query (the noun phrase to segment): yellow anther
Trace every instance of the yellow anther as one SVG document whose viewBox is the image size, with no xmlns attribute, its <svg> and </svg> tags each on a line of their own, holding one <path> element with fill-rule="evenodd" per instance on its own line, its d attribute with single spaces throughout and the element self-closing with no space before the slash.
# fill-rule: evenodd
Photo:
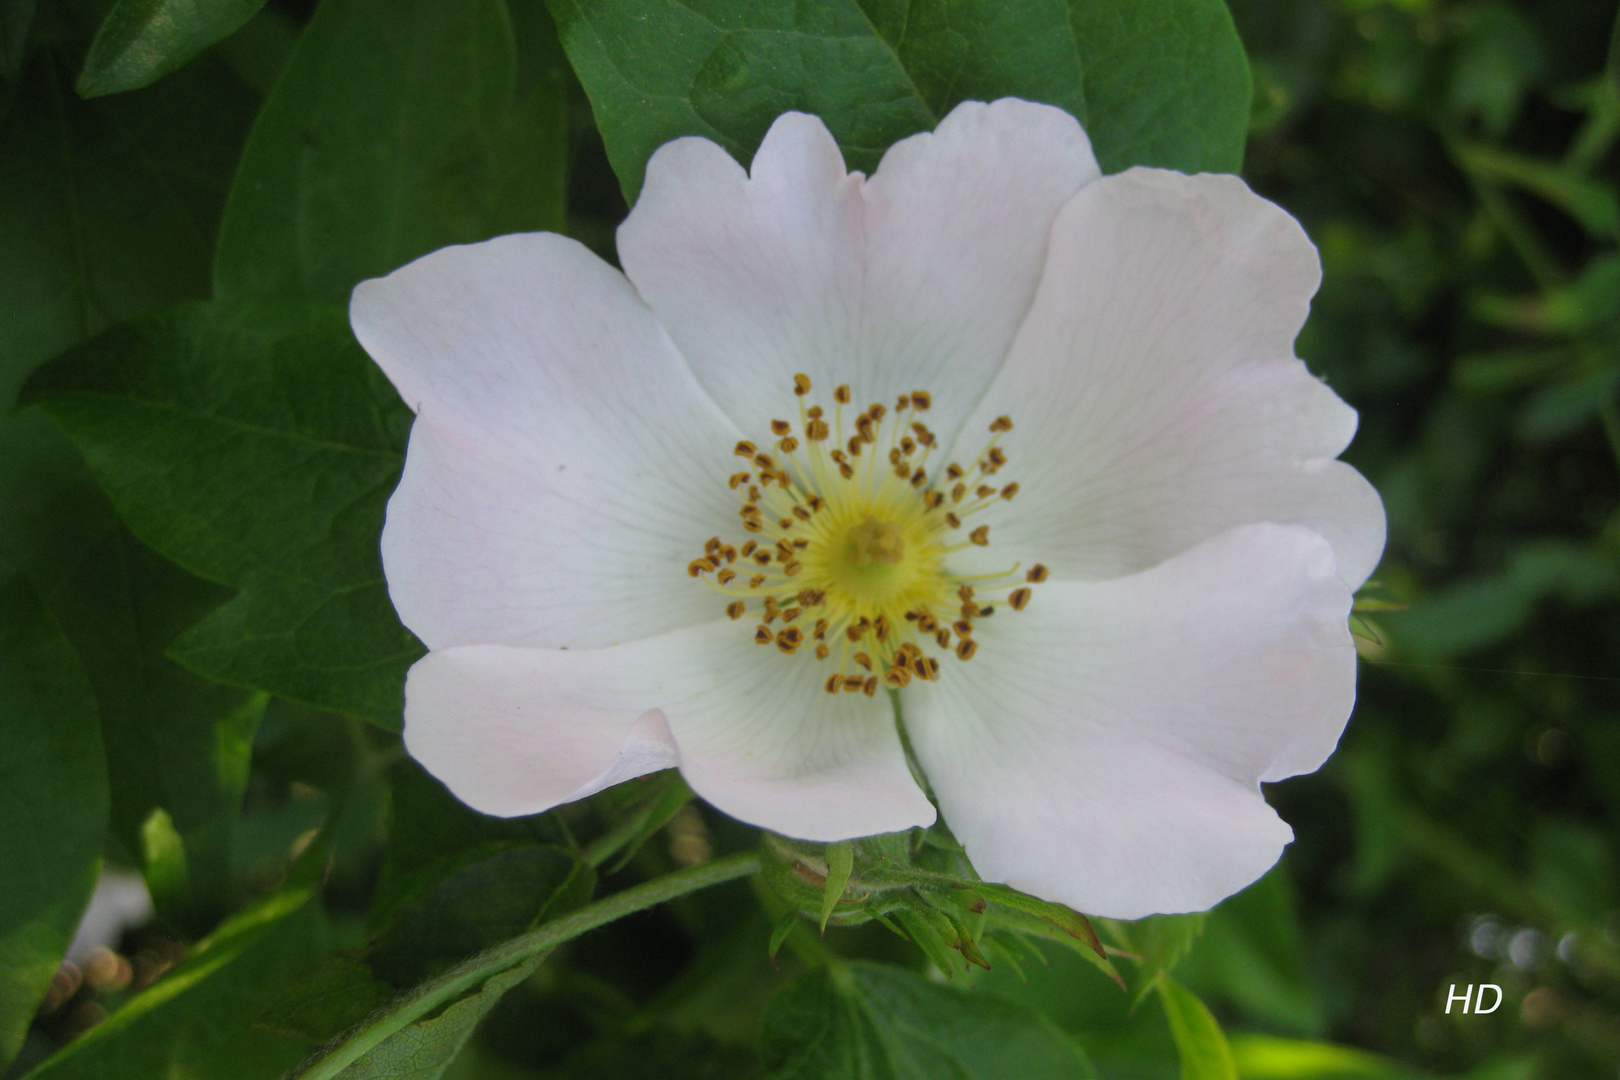
<svg viewBox="0 0 1620 1080">
<path fill-rule="evenodd" d="M 973 544 L 980 546 L 987 546 L 989 542 L 989 525 L 981 525 L 970 532 L 969 539 Z"/>
<path fill-rule="evenodd" d="M 1003 415 L 995 419 L 989 426 L 989 430 L 994 433 L 999 433 L 1012 430 L 1013 426 L 1012 420 L 1007 416 Z"/>
<path fill-rule="evenodd" d="M 1016 611 L 1022 610 L 1028 603 L 1033 593 L 1028 587 L 1019 587 L 1008 594 L 1008 601 L 1011 607 Z"/>
<path fill-rule="evenodd" d="M 733 620 L 740 619 L 745 612 L 746 608 L 745 602 L 738 600 L 727 605 L 726 610 L 729 617 Z"/>
<path fill-rule="evenodd" d="M 810 379 L 807 374 L 800 373 L 794 375 L 793 379 L 795 395 L 803 397 L 810 391 L 812 384 Z"/>
<path fill-rule="evenodd" d="M 774 435 L 779 436 L 785 436 L 791 433 L 792 427 L 788 421 L 779 419 L 775 419 L 770 422 L 770 427 Z"/>
<path fill-rule="evenodd" d="M 1036 563 L 1026 574 L 1026 580 L 1030 582 L 1037 583 L 1043 582 L 1048 579 L 1049 573 L 1048 568 L 1043 565 Z"/>
</svg>

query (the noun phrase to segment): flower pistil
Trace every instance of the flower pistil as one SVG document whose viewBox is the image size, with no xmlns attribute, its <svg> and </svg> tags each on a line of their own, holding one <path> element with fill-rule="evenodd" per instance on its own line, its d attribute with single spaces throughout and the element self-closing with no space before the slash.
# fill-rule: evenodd
<svg viewBox="0 0 1620 1080">
<path fill-rule="evenodd" d="M 900 395 L 891 409 L 878 403 L 847 417 L 852 392 L 847 385 L 836 386 L 831 419 L 823 407 L 809 403 L 811 380 L 801 373 L 793 378 L 800 421 L 771 420 L 774 446 L 764 448 L 744 439 L 733 450 L 748 466 L 728 478 L 729 487 L 745 496 L 738 513 L 747 539 L 735 545 L 712 536 L 687 570 L 729 598 L 724 611 L 735 621 L 751 613 L 759 620 L 753 640 L 789 656 L 805 652 L 835 665 L 823 684 L 825 691 L 875 693 L 879 686 L 902 688 L 914 678 L 935 680 L 941 667 L 932 650 L 966 661 L 976 655 L 975 622 L 992 616 L 1000 606 L 1021 611 L 1031 599 L 1031 585 L 1047 578 L 1044 565 L 973 575 L 954 573 L 947 564 L 953 552 L 990 545 L 990 527 L 970 519 L 1018 494 L 1018 483 L 992 481 L 1008 462 L 998 438 L 1013 426 L 1005 415 L 989 424 L 990 440 L 968 469 L 953 462 L 933 476 L 927 467 L 939 441 L 922 419 L 933 401 L 925 390 Z"/>
</svg>

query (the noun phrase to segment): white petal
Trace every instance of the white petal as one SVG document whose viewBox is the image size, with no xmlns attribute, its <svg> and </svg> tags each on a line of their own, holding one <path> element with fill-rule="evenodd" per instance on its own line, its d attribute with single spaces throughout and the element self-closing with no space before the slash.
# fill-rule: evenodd
<svg viewBox="0 0 1620 1080">
<path fill-rule="evenodd" d="M 753 645 L 749 624 L 723 620 L 612 648 L 583 650 L 544 650 L 494 646 L 466 646 L 431 653 L 413 668 L 407 684 L 405 737 L 408 750 L 465 802 L 487 813 L 511 815 L 537 812 L 646 771 L 677 763 L 695 791 L 720 809 L 741 820 L 799 838 L 830 841 L 930 824 L 935 811 L 909 775 L 886 696 L 828 695 L 819 687 L 827 668 L 806 656 L 783 657 L 773 647 Z"/>
<path fill-rule="evenodd" d="M 1261 520 L 1304 524 L 1330 540 L 1345 582 L 1357 588 L 1374 569 L 1384 544 L 1384 514 L 1377 493 L 1352 467 L 1334 460 L 1355 433 L 1356 414 L 1294 358 L 1292 346 L 1321 275 L 1314 249 L 1296 222 L 1234 177 L 1133 169 L 1082 188 L 1057 218 L 1042 284 L 1018 340 L 952 456 L 965 462 L 979 451 L 992 418 L 1010 414 L 1017 427 L 1002 440 L 1011 462 L 1004 475 L 1021 483 L 1018 502 L 998 507 L 991 531 L 997 551 L 1044 562 L 1060 577 L 1103 578 L 1142 569 L 1236 525 Z"/>
<path fill-rule="evenodd" d="M 1076 121 L 1057 108 L 1008 99 L 959 105 L 933 131 L 891 146 L 870 181 L 846 172 L 837 145 L 818 118 L 791 112 L 776 119 L 746 174 L 720 147 L 700 138 L 677 139 L 653 155 L 639 202 L 617 234 L 619 254 L 629 276 L 666 326 L 715 400 L 750 434 L 791 407 L 792 375 L 804 371 L 828 394 L 835 383 L 850 383 L 861 406 L 923 388 L 933 395 L 932 427 L 949 439 L 1000 364 L 1034 295 L 1052 219 L 1073 192 L 1099 174 L 1089 143 Z"/>
<path fill-rule="evenodd" d="M 412 406 L 419 409 L 403 478 L 390 504 L 382 545 L 392 598 L 403 620 L 430 648 L 479 643 L 585 647 L 636 639 L 713 618 L 715 598 L 684 573 L 706 539 L 735 520 L 736 502 L 724 486 L 738 434 L 698 386 L 658 323 L 620 274 L 571 240 L 549 234 L 526 234 L 442 250 L 355 289 L 350 313 L 357 336 Z"/>
<path fill-rule="evenodd" d="M 947 820 L 981 874 L 1096 915 L 1133 918 L 1155 912 L 1203 910 L 1249 883 L 1273 864 L 1292 834 L 1260 797 L 1258 783 L 1314 768 L 1331 752 L 1354 703 L 1355 655 L 1346 624 L 1351 600 L 1326 541 L 1302 527 L 1261 524 L 1234 529 L 1138 575 L 1104 582 L 1050 582 L 1039 587 L 1025 612 L 998 612 L 979 633 L 979 652 L 968 664 L 949 663 L 937 684 L 914 684 L 903 693 L 907 728 Z"/>
<path fill-rule="evenodd" d="M 587 692 L 571 696 L 558 682 L 557 661 L 570 653 L 493 645 L 468 645 L 430 652 L 409 670 L 406 687 L 404 739 L 408 751 L 465 803 L 482 812 L 506 817 L 538 813 L 632 775 L 622 765 L 653 772 L 676 764 L 672 739 L 660 746 L 658 736 L 667 730 L 652 705 L 637 713 L 615 701 L 603 701 Z"/>
</svg>

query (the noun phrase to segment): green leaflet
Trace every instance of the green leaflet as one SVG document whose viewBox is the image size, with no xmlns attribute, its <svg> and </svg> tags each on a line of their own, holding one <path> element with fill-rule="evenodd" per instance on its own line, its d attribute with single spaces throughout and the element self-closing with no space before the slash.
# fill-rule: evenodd
<svg viewBox="0 0 1620 1080">
<path fill-rule="evenodd" d="M 95 701 L 83 669 L 68 640 L 25 577 L 0 558 L 0 788 L 5 792 L 0 802 L 0 886 L 0 1070 L 15 1056 L 32 1016 L 70 942 L 97 877 L 108 807 L 107 779 Z"/>
<path fill-rule="evenodd" d="M 1221 1029 L 1203 1002 L 1167 975 L 1160 975 L 1155 985 L 1169 1022 L 1180 1060 L 1180 1080 L 1239 1080 L 1231 1050 Z"/>
<path fill-rule="evenodd" d="M 870 172 L 891 143 L 932 126 L 962 100 L 1013 96 L 1058 105 L 1083 121 L 1106 172 L 1141 163 L 1181 169 L 1234 171 L 1241 162 L 1250 98 L 1248 65 L 1222 0 L 1048 0 L 1010 5 L 987 0 L 836 0 L 807 6 L 784 0 L 548 0 L 571 60 L 588 95 L 626 198 L 633 201 L 653 150 L 675 137 L 700 134 L 717 142 L 746 164 L 775 116 L 792 109 L 820 115 L 843 148 L 849 167 Z"/>
<path fill-rule="evenodd" d="M 193 573 L 241 590 L 238 595 L 179 636 L 168 654 L 209 678 L 266 691 L 397 729 L 403 673 L 422 650 L 394 616 L 386 594 L 377 546 L 384 502 L 397 481 L 409 413 L 350 335 L 342 311 L 293 305 L 202 303 L 120 326 L 43 368 L 29 384 L 28 397 L 44 406 L 74 439 L 126 523 L 142 539 Z"/>
<path fill-rule="evenodd" d="M 772 1002 L 765 1019 L 761 1050 L 773 1080 L 937 1080 L 940 1076 L 965 1080 L 1081 1080 L 1095 1075 L 1082 1050 L 1041 1015 L 1004 999 L 941 985 L 903 968 L 862 962 L 815 969 L 781 991 Z"/>
<path fill-rule="evenodd" d="M 77 84 L 78 93 L 86 98 L 138 89 L 173 71 L 247 22 L 263 5 L 266 0 L 116 0 L 92 42 Z"/>
<path fill-rule="evenodd" d="M 219 212 L 254 103 L 253 95 L 216 61 L 204 61 L 141 93 L 88 102 L 76 98 L 53 54 L 44 50 L 32 60 L 10 112 L 0 111 L 0 406 L 9 405 L 16 388 L 35 365 L 124 318 L 184 299 L 207 296 L 209 267 Z"/>
<path fill-rule="evenodd" d="M 562 228 L 566 146 L 560 57 L 546 65 L 556 46 L 541 39 L 532 50 L 543 69 L 518 101 L 518 44 L 501 0 L 328 0 L 320 5 L 253 127 L 224 215 L 214 273 L 215 295 L 225 299 L 281 298 L 345 304 L 353 285 L 443 246 L 515 231 Z M 536 20 L 531 22 L 539 38 L 548 38 L 551 28 Z"/>
</svg>

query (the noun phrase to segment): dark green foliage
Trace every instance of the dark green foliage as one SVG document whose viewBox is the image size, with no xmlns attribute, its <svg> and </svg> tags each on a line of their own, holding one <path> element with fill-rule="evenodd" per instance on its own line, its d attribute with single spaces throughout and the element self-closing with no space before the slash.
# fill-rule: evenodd
<svg viewBox="0 0 1620 1080">
<path fill-rule="evenodd" d="M 84 98 L 117 93 L 144 87 L 179 67 L 247 22 L 263 5 L 265 0 L 115 0 L 91 45 L 78 81 L 77 90 Z"/>
<path fill-rule="evenodd" d="M 861 963 L 816 969 L 782 991 L 765 1017 L 761 1049 L 772 1080 L 922 1080 L 945 1076 L 974 1080 L 1016 1076 L 1030 1080 L 1082 1080 L 1095 1074 L 1079 1047 L 1038 1014 L 997 999 L 940 986 L 904 969 Z"/>
<path fill-rule="evenodd" d="M 695 134 L 715 140 L 746 164 L 776 116 L 791 109 L 819 115 L 838 139 L 850 168 L 871 172 L 890 143 L 931 127 L 960 101 L 1015 96 L 1060 106 L 1085 121 L 1101 162 L 1109 172 L 1137 163 L 1191 170 L 1234 171 L 1241 162 L 1248 93 L 1248 73 L 1228 13 L 1219 1 L 1137 3 L 1048 0 L 1010 5 L 989 0 L 952 0 L 931 4 L 838 0 L 820 4 L 729 0 L 693 5 L 674 0 L 549 1 L 570 58 L 584 85 L 626 198 L 633 201 L 652 151 L 673 137 Z"/>
<path fill-rule="evenodd" d="M 387 496 L 397 481 L 409 414 L 349 333 L 342 311 L 312 306 L 215 303 L 179 307 L 169 314 L 123 325 L 43 369 L 30 383 L 29 398 L 44 405 L 73 437 L 126 522 L 145 542 L 197 575 L 240 589 L 239 595 L 184 633 L 169 651 L 188 666 L 220 681 L 260 688 L 388 726 L 397 726 L 403 672 L 421 651 L 388 606 L 376 544 Z M 230 493 L 252 487 L 252 500 L 233 499 Z"/>
<path fill-rule="evenodd" d="M 509 232 L 561 227 L 565 147 L 560 82 L 550 72 L 535 81 L 524 99 L 516 98 L 517 44 L 502 0 L 332 0 L 321 5 L 257 120 L 245 150 L 223 221 L 214 276 L 216 294 L 225 299 L 281 298 L 344 304 L 357 281 L 380 275 L 434 249 Z"/>
<path fill-rule="evenodd" d="M 9 1062 L 21 1044 L 27 1024 L 71 938 L 95 881 L 108 803 L 106 771 L 94 698 L 85 674 L 65 636 L 24 577 L 0 559 L 0 774 L 10 779 L 0 810 L 0 877 L 7 885 L 0 893 L 0 1063 Z"/>
</svg>

